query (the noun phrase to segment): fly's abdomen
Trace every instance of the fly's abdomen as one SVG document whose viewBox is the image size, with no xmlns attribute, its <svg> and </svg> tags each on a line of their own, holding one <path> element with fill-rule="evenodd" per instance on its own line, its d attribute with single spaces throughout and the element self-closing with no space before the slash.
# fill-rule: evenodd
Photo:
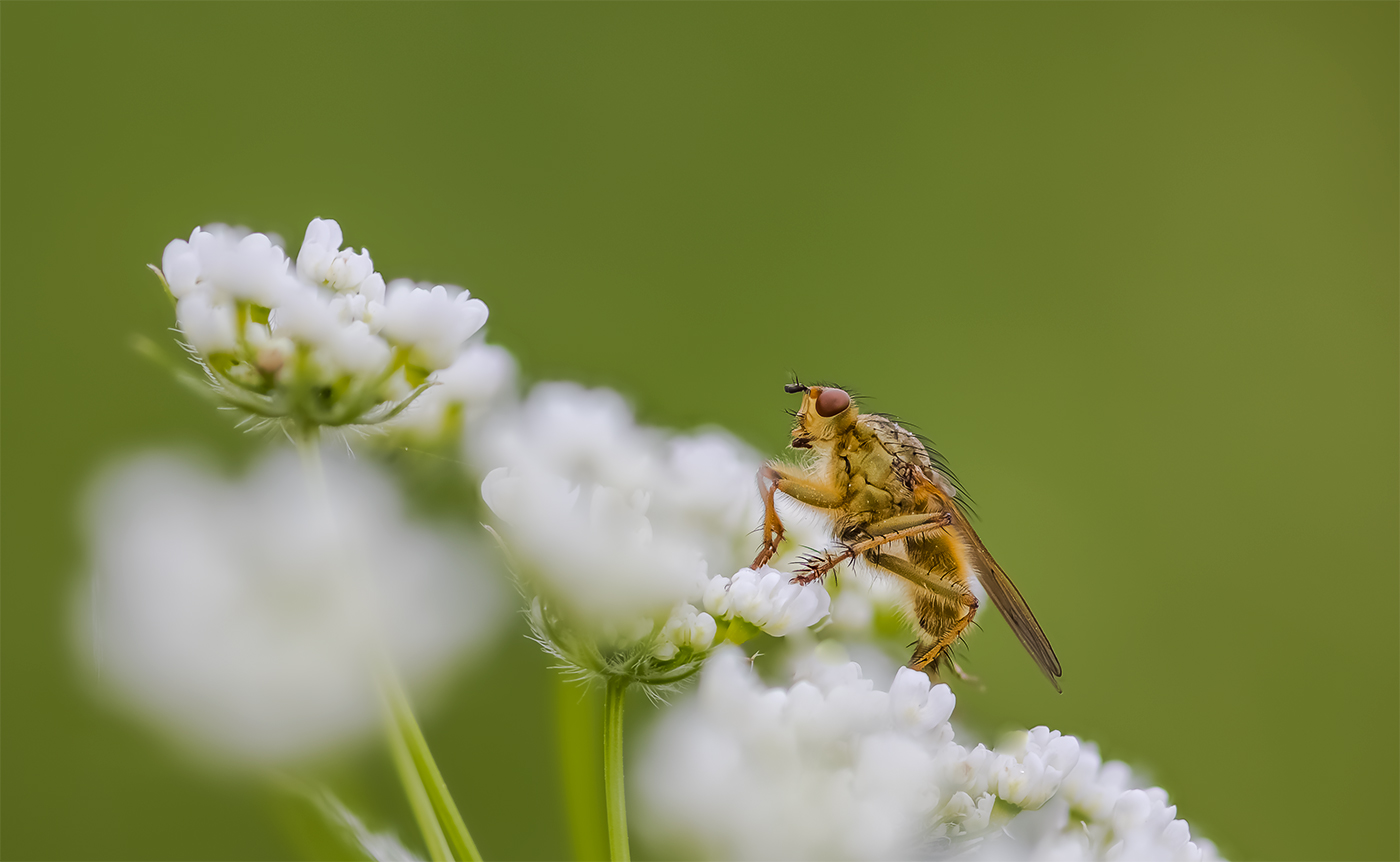
<svg viewBox="0 0 1400 862">
<path fill-rule="evenodd" d="M 932 535 L 908 540 L 906 546 L 909 561 L 935 581 L 940 581 L 967 595 L 961 602 L 948 594 L 911 583 L 906 583 L 910 614 L 918 637 L 918 643 L 910 662 L 911 667 L 936 672 L 940 661 L 948 652 L 971 621 L 978 605 L 968 586 L 975 573 L 971 567 L 970 548 L 955 531 L 947 530 Z"/>
</svg>

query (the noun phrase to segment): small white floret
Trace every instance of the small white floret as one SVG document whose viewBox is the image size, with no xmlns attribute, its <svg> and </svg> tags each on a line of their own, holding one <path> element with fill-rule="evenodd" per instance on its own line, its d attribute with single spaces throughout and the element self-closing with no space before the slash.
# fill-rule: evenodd
<svg viewBox="0 0 1400 862">
<path fill-rule="evenodd" d="M 392 343 L 412 350 L 413 364 L 430 371 L 449 367 L 463 344 L 485 324 L 488 316 L 487 305 L 464 290 L 440 285 L 425 289 L 404 278 L 389 284 L 383 313 L 375 316 L 382 335 Z"/>
<path fill-rule="evenodd" d="M 205 292 L 191 292 L 177 302 L 176 315 L 181 332 L 187 342 L 204 356 L 211 356 L 223 353 L 233 353 L 237 348 L 236 321 L 234 311 L 230 306 L 218 302 Z"/>
<path fill-rule="evenodd" d="M 803 585 L 791 582 L 791 576 L 765 566 L 758 570 L 744 568 L 731 577 L 715 577 L 707 584 L 702 599 L 707 611 L 721 618 L 741 618 L 772 635 L 783 636 L 799 629 L 810 627 L 825 619 L 830 609 L 830 595 L 819 582 Z"/>
</svg>

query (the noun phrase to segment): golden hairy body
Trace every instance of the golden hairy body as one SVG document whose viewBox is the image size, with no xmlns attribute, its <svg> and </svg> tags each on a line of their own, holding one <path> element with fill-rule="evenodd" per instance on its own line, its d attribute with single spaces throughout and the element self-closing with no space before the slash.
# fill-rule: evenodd
<svg viewBox="0 0 1400 862">
<path fill-rule="evenodd" d="M 793 385 L 787 391 L 805 394 L 792 431 L 792 447 L 811 451 L 812 457 L 801 466 L 770 462 L 760 470 L 759 481 L 765 504 L 764 540 L 753 566 L 765 565 L 776 551 L 784 531 L 773 502 L 778 491 L 828 517 L 840 547 L 807 558 L 794 580 L 806 582 L 820 578 L 842 561 L 859 559 L 881 573 L 901 579 L 918 642 L 909 666 L 933 673 L 974 618 L 979 604 L 968 584 L 976 577 L 1017 636 L 1057 690 L 1061 667 L 1046 637 L 1018 590 L 996 563 L 955 503 L 956 490 L 934 465 L 922 441 L 887 417 L 860 413 L 851 397 L 840 388 Z"/>
</svg>

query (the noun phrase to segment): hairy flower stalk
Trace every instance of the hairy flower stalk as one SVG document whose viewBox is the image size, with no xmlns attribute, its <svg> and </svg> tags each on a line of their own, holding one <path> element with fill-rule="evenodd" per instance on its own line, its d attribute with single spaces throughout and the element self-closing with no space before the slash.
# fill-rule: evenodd
<svg viewBox="0 0 1400 862">
<path fill-rule="evenodd" d="M 630 849 L 626 811 L 623 747 L 623 719 L 628 682 L 620 678 L 608 679 L 606 690 L 604 714 L 604 777 L 610 856 L 613 862 L 630 862 Z"/>
</svg>

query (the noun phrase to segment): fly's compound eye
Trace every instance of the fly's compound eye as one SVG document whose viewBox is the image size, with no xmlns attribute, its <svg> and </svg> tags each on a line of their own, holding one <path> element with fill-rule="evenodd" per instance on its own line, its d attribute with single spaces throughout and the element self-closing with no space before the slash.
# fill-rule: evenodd
<svg viewBox="0 0 1400 862">
<path fill-rule="evenodd" d="M 833 388 L 824 388 L 816 400 L 816 409 L 819 415 L 826 418 L 834 417 L 847 409 L 851 403 L 851 398 L 844 390 Z"/>
</svg>

